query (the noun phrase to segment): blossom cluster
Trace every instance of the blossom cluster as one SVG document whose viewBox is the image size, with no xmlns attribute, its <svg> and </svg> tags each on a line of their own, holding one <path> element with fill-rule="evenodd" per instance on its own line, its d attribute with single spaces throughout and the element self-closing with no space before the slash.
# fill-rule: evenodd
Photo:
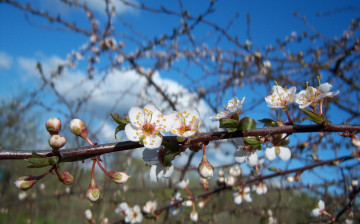
<svg viewBox="0 0 360 224">
<path fill-rule="evenodd" d="M 296 94 L 296 87 L 290 87 L 288 90 L 287 87 L 284 88 L 278 85 L 273 86 L 271 95 L 266 96 L 264 100 L 268 103 L 268 107 L 275 109 L 280 109 L 287 110 L 289 105 L 294 102 L 298 104 L 300 109 L 304 109 L 309 106 L 315 107 L 317 103 L 323 100 L 328 97 L 333 97 L 339 93 L 339 91 L 334 92 L 330 92 L 332 85 L 326 82 L 326 83 L 321 84 L 316 88 L 309 86 L 305 89 Z"/>
<path fill-rule="evenodd" d="M 141 223 L 143 219 L 143 214 L 146 215 L 153 214 L 157 208 L 157 202 L 155 201 L 147 201 L 145 205 L 143 206 L 142 211 L 139 205 L 134 205 L 136 206 L 131 207 L 125 202 L 120 203 L 115 209 L 115 213 L 124 217 L 125 224 L 126 223 L 132 223 L 130 224 L 137 223 Z"/>
<path fill-rule="evenodd" d="M 168 132 L 181 138 L 186 138 L 193 137 L 198 131 L 200 123 L 200 116 L 198 111 L 193 108 L 189 108 L 181 112 L 173 112 L 167 115 L 163 115 L 158 108 L 151 104 L 147 104 L 143 109 L 136 107 L 132 107 L 128 113 L 129 117 L 130 123 L 125 126 L 125 133 L 129 140 L 139 142 L 149 149 L 155 149 L 160 147 L 163 139 L 163 135 Z"/>
</svg>

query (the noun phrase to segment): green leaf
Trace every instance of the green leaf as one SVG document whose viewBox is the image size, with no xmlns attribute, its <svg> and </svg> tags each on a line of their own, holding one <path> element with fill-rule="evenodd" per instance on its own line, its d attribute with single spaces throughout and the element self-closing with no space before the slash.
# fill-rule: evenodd
<svg viewBox="0 0 360 224">
<path fill-rule="evenodd" d="M 58 163 L 59 162 L 59 158 L 58 156 L 46 157 L 38 157 L 39 155 L 37 154 L 35 158 L 29 158 L 24 160 L 30 163 L 30 164 L 26 166 L 29 168 L 40 168 L 42 167 L 54 165 Z"/>
<path fill-rule="evenodd" d="M 236 128 L 236 130 L 239 125 L 239 121 L 237 120 L 232 119 L 228 118 L 222 118 L 218 121 L 220 122 L 220 126 L 218 127 L 223 128 L 228 128 L 232 129 Z"/>
<path fill-rule="evenodd" d="M 231 128 L 227 131 L 230 133 L 234 132 L 238 130 L 237 128 Z"/>
<path fill-rule="evenodd" d="M 253 119 L 249 117 L 245 117 L 240 120 L 239 129 L 242 130 L 252 130 L 256 128 L 256 121 Z"/>
<path fill-rule="evenodd" d="M 114 113 L 116 114 L 110 112 L 110 114 L 114 121 L 120 125 L 124 125 L 123 124 L 125 125 L 131 122 L 125 118 L 121 118 L 118 113 Z"/>
<path fill-rule="evenodd" d="M 261 144 L 258 138 L 257 138 L 253 136 L 249 137 L 244 137 L 243 139 L 245 144 L 248 145 L 252 146 L 256 146 Z"/>
<path fill-rule="evenodd" d="M 166 148 L 167 151 L 165 156 L 164 159 L 164 164 L 162 164 L 166 167 L 170 167 L 172 165 L 172 161 L 174 160 L 176 156 L 181 154 L 180 148 L 179 144 L 177 148 L 172 148 L 170 149 Z"/>
<path fill-rule="evenodd" d="M 324 116 L 319 114 L 315 112 L 310 110 L 302 109 L 303 112 L 309 117 L 308 120 L 310 120 L 317 124 L 322 125 L 326 124 L 325 123 L 325 121 Z"/>
<path fill-rule="evenodd" d="M 126 125 L 118 125 L 115 130 L 114 136 L 116 140 L 116 134 L 121 131 L 124 130 L 124 129 Z"/>
<path fill-rule="evenodd" d="M 113 119 L 118 125 L 116 128 L 114 135 L 114 136 L 116 140 L 116 134 L 121 131 L 125 129 L 125 126 L 129 123 L 131 122 L 129 120 L 125 118 L 121 118 L 118 113 L 111 113 L 110 111 L 110 114 Z"/>
<path fill-rule="evenodd" d="M 277 125 L 277 121 L 273 121 L 275 120 L 265 118 L 265 119 L 258 120 L 259 122 L 260 120 L 260 122 L 265 124 L 265 126 L 276 127 Z"/>
</svg>

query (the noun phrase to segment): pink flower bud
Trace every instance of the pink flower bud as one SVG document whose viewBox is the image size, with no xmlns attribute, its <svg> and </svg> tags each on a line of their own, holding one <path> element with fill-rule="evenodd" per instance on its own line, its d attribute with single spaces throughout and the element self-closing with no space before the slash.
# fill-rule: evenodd
<svg viewBox="0 0 360 224">
<path fill-rule="evenodd" d="M 95 180 L 93 179 L 92 179 L 86 194 L 87 198 L 92 202 L 96 202 L 99 199 L 100 195 L 100 190 L 99 188 L 96 184 Z"/>
<path fill-rule="evenodd" d="M 68 172 L 67 171 L 62 173 L 59 176 L 59 180 L 63 183 L 67 185 L 71 185 L 73 183 L 73 179 L 74 179 L 72 175 Z"/>
<path fill-rule="evenodd" d="M 18 189 L 26 191 L 27 190 L 33 187 L 38 180 L 31 176 L 21 176 L 23 177 L 19 177 L 14 183 Z"/>
<path fill-rule="evenodd" d="M 205 155 L 204 155 L 200 164 L 199 163 L 198 172 L 202 178 L 208 179 L 212 177 L 213 175 L 214 169 L 212 165 L 208 161 Z"/>
<path fill-rule="evenodd" d="M 111 172 L 110 171 L 109 176 L 114 182 L 118 184 L 122 184 L 126 182 L 130 177 L 129 175 L 128 175 L 124 172 L 117 172 L 113 171 L 115 172 Z"/>
<path fill-rule="evenodd" d="M 51 135 L 58 134 L 60 132 L 61 128 L 61 120 L 58 118 L 52 117 L 46 121 L 45 126 L 47 130 Z"/>
<path fill-rule="evenodd" d="M 90 145 L 94 145 L 90 140 L 88 136 L 87 130 L 87 126 L 86 125 L 82 120 L 78 119 L 73 119 L 70 124 L 70 128 L 72 133 L 75 135 L 80 137 L 87 141 Z"/>
<path fill-rule="evenodd" d="M 65 137 L 58 135 L 52 135 L 49 139 L 48 141 L 51 148 L 56 149 L 62 148 L 66 143 L 67 141 Z"/>
</svg>

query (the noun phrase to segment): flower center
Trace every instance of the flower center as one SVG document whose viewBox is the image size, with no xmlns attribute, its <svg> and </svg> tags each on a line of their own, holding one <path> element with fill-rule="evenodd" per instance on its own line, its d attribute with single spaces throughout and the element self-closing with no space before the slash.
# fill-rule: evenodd
<svg viewBox="0 0 360 224">
<path fill-rule="evenodd" d="M 145 123 L 144 125 L 143 123 L 141 130 L 142 128 L 143 133 L 148 136 L 151 135 L 153 135 L 155 132 L 155 126 L 153 124 L 149 123 Z"/>
<path fill-rule="evenodd" d="M 192 131 L 191 126 L 187 125 L 181 125 L 179 129 L 177 130 L 182 134 L 183 134 L 187 131 L 191 131 L 191 129 Z"/>
</svg>

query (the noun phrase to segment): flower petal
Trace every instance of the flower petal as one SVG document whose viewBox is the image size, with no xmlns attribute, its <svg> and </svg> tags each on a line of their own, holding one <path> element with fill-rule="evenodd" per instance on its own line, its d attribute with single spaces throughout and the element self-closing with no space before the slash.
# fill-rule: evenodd
<svg viewBox="0 0 360 224">
<path fill-rule="evenodd" d="M 234 203 L 238 205 L 240 205 L 242 202 L 242 197 L 239 193 L 235 193 L 234 196 Z"/>
<path fill-rule="evenodd" d="M 241 163 L 245 161 L 248 155 L 248 152 L 247 152 L 242 149 L 238 149 L 240 150 L 236 150 L 234 154 L 234 158 L 235 162 L 240 163 Z"/>
<path fill-rule="evenodd" d="M 269 160 L 271 161 L 275 159 L 276 158 L 275 147 L 268 147 L 267 149 L 266 147 L 265 153 L 265 157 Z"/>
<path fill-rule="evenodd" d="M 182 137 L 187 138 L 194 136 L 197 132 L 193 131 L 187 131 L 183 133 Z"/>
<path fill-rule="evenodd" d="M 159 127 L 161 127 L 161 131 L 165 132 L 169 132 L 173 127 L 177 125 L 176 118 L 176 116 L 177 112 L 174 112 L 168 115 L 164 115 L 160 118 Z"/>
<path fill-rule="evenodd" d="M 252 198 L 251 198 L 250 194 L 245 194 L 243 198 L 246 202 L 252 202 Z"/>
<path fill-rule="evenodd" d="M 162 137 L 161 137 L 157 135 L 148 135 L 150 136 L 146 136 L 143 142 L 145 147 L 151 149 L 155 149 L 160 147 L 162 142 Z"/>
<path fill-rule="evenodd" d="M 327 82 L 326 83 L 320 84 L 319 87 L 319 91 L 322 93 L 328 93 L 332 87 L 332 85 Z"/>
<path fill-rule="evenodd" d="M 247 158 L 246 159 L 247 165 L 250 167 L 255 167 L 253 166 L 257 165 L 258 161 L 258 156 L 256 152 L 257 151 L 252 151 L 254 152 L 249 152 L 249 154 Z"/>
<path fill-rule="evenodd" d="M 153 182 L 158 182 L 158 179 L 162 177 L 162 173 L 158 173 L 159 167 L 159 166 L 163 166 L 160 164 L 156 164 L 158 165 L 152 165 L 150 169 L 150 180 Z"/>
<path fill-rule="evenodd" d="M 143 115 L 144 117 L 143 111 L 144 113 L 143 109 L 142 109 L 138 107 L 132 107 L 129 111 L 128 113 L 131 124 L 135 127 L 139 128 L 141 126 L 136 122 L 140 121 L 142 124 L 143 120 Z"/>
<path fill-rule="evenodd" d="M 130 141 L 139 141 L 140 139 L 140 129 L 139 129 L 135 127 L 130 123 L 126 125 L 124 130 L 127 137 Z"/>
<path fill-rule="evenodd" d="M 152 104 L 147 104 L 146 106 L 145 104 L 144 111 L 147 110 L 152 113 L 153 117 L 158 117 L 161 113 L 159 109 L 155 106 Z"/>
<path fill-rule="evenodd" d="M 291 156 L 291 152 L 289 148 L 280 146 L 280 152 L 279 157 L 284 161 L 285 161 L 289 160 Z"/>
<path fill-rule="evenodd" d="M 325 209 L 325 204 L 323 200 L 319 200 L 318 204 L 318 208 L 321 210 Z"/>
<path fill-rule="evenodd" d="M 164 166 L 165 172 L 163 175 L 164 178 L 170 178 L 174 170 L 174 166 L 173 166 L 166 168 Z"/>
<path fill-rule="evenodd" d="M 322 211 L 318 208 L 316 208 L 312 210 L 310 215 L 313 217 L 317 217 L 320 216 L 321 212 Z"/>
</svg>

